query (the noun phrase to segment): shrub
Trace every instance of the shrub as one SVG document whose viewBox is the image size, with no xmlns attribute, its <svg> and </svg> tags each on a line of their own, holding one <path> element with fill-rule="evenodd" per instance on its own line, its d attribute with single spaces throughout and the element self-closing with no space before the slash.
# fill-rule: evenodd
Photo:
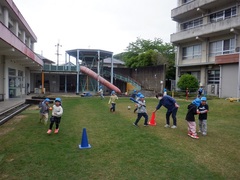
<svg viewBox="0 0 240 180">
<path fill-rule="evenodd" d="M 193 91 L 197 89 L 199 85 L 197 78 L 195 76 L 188 74 L 183 74 L 180 78 L 178 82 L 177 81 L 177 86 L 182 90 L 186 90 L 188 87 L 189 91 Z"/>
</svg>

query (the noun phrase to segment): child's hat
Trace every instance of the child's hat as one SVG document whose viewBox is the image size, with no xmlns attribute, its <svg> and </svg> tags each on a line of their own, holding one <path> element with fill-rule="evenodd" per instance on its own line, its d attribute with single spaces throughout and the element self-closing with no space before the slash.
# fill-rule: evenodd
<svg viewBox="0 0 240 180">
<path fill-rule="evenodd" d="M 140 98 L 144 98 L 144 95 L 142 94 L 138 97 Z"/>
<path fill-rule="evenodd" d="M 200 106 L 201 100 L 198 98 L 196 98 L 196 99 L 192 101 L 192 104 L 196 105 L 198 108 Z"/>
<path fill-rule="evenodd" d="M 43 101 L 46 102 L 50 102 L 50 100 L 51 99 L 47 98 Z"/>
<path fill-rule="evenodd" d="M 207 98 L 206 97 L 202 97 L 201 100 L 202 101 L 207 101 Z"/>
<path fill-rule="evenodd" d="M 112 91 L 111 93 L 112 95 L 115 94 L 115 91 Z"/>
<path fill-rule="evenodd" d="M 137 97 L 140 97 L 142 95 L 139 91 L 137 94 Z"/>
<path fill-rule="evenodd" d="M 56 97 L 55 102 L 59 101 L 57 102 L 61 102 L 61 98 L 57 98 Z"/>
</svg>

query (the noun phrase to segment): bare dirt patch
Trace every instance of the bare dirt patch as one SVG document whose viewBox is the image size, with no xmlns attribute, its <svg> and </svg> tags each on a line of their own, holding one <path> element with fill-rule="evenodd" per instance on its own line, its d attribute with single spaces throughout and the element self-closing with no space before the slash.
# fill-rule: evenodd
<svg viewBox="0 0 240 180">
<path fill-rule="evenodd" d="M 9 125 L 15 124 L 20 122 L 22 119 L 26 117 L 26 115 L 19 115 L 15 116 L 11 119 L 7 121 L 4 125 L 1 126 L 0 132 L 0 136 L 2 136 L 8 133 L 9 132 L 14 130 L 14 127 L 9 127 Z"/>
</svg>

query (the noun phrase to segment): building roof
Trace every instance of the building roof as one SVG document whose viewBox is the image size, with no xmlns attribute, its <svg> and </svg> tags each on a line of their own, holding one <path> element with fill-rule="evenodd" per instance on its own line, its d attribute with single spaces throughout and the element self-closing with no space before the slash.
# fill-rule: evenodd
<svg viewBox="0 0 240 180">
<path fill-rule="evenodd" d="M 36 53 L 37 56 L 45 63 L 54 64 L 55 62 L 50 60 L 45 57 L 41 55 Z"/>
<path fill-rule="evenodd" d="M 122 61 L 114 58 L 112 58 L 113 62 L 113 64 L 125 65 L 125 62 Z M 111 64 L 111 58 L 110 57 L 105 59 L 104 60 L 104 64 Z"/>
<path fill-rule="evenodd" d="M 98 56 L 100 56 L 100 60 L 102 60 L 109 57 L 112 57 L 113 53 L 113 52 L 97 49 L 74 49 L 72 50 L 67 50 L 66 53 L 73 57 L 77 58 L 77 57 L 82 60 L 92 60 L 93 58 L 98 59 Z"/>
</svg>

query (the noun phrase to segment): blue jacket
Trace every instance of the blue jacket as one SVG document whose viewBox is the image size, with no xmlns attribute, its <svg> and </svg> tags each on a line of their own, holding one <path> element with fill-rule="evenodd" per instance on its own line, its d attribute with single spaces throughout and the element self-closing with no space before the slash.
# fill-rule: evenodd
<svg viewBox="0 0 240 180">
<path fill-rule="evenodd" d="M 159 103 L 156 108 L 157 110 L 161 108 L 161 106 L 163 106 L 169 110 L 171 111 L 175 108 L 176 108 L 175 106 L 176 100 L 170 96 L 168 95 L 164 95 L 160 101 L 159 102 Z"/>
</svg>

